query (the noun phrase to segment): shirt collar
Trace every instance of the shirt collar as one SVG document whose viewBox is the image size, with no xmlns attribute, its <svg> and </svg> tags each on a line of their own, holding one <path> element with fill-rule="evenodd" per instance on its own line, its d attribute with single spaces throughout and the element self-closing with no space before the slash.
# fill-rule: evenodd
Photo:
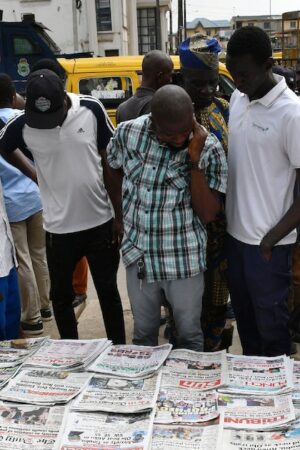
<svg viewBox="0 0 300 450">
<path fill-rule="evenodd" d="M 277 83 L 266 95 L 258 99 L 256 99 L 250 102 L 252 104 L 259 103 L 266 107 L 270 107 L 277 98 L 288 88 L 284 77 L 276 74 L 273 74 L 274 78 L 276 79 Z M 242 97 L 246 97 L 249 100 L 247 95 L 242 93 L 241 94 Z"/>
</svg>

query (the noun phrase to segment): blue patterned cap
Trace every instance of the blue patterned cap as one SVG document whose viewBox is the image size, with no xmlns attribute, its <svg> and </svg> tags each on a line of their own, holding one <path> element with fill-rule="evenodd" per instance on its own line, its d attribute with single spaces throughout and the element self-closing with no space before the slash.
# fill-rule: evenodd
<svg viewBox="0 0 300 450">
<path fill-rule="evenodd" d="M 180 59 L 181 64 L 183 68 L 202 69 L 213 69 L 218 70 L 218 54 L 221 50 L 220 44 L 217 39 L 213 38 L 209 39 L 203 37 L 202 35 L 196 34 L 182 42 L 178 47 Z"/>
</svg>

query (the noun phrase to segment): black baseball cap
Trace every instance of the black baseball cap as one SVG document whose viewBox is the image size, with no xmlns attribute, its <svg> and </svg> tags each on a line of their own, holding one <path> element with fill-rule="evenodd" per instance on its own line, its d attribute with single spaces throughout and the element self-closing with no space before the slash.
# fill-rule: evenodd
<svg viewBox="0 0 300 450">
<path fill-rule="evenodd" d="M 52 129 L 62 124 L 65 114 L 64 100 L 66 95 L 63 83 L 59 77 L 53 71 L 46 69 L 42 69 L 32 73 L 28 78 L 26 92 L 25 117 L 25 121 L 28 126 L 32 128 L 43 129 Z"/>
</svg>

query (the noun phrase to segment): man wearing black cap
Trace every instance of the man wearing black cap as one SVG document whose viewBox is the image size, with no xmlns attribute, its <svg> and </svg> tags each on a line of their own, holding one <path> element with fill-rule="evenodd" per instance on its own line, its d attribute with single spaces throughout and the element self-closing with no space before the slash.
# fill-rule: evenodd
<svg viewBox="0 0 300 450">
<path fill-rule="evenodd" d="M 54 72 L 45 69 L 34 72 L 28 79 L 25 112 L 16 117 L 0 134 L 0 150 L 8 160 L 34 180 L 35 172 L 30 163 L 17 149 L 21 149 L 25 155 L 33 157 L 42 198 L 46 235 L 47 257 L 51 282 L 51 295 L 55 317 L 61 337 L 74 339 L 78 337 L 77 326 L 72 303 L 74 296 L 72 285 L 72 275 L 76 264 L 82 256 L 87 256 L 94 283 L 99 297 L 108 338 L 116 344 L 125 342 L 124 322 L 121 302 L 116 283 L 119 255 L 114 231 L 120 224 L 117 207 L 114 208 L 116 217 L 113 221 L 106 188 L 110 191 L 112 203 L 117 206 L 108 182 L 104 187 L 103 176 L 107 179 L 107 172 L 99 153 L 105 149 L 112 134 L 113 128 L 100 102 L 91 97 L 65 93 L 62 81 Z"/>
</svg>

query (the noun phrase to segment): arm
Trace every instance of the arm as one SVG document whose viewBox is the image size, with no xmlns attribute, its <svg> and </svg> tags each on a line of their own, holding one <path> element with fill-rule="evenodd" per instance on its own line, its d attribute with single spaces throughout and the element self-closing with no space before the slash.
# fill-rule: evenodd
<svg viewBox="0 0 300 450">
<path fill-rule="evenodd" d="M 297 196 L 289 209 L 286 213 L 276 225 L 266 234 L 262 240 L 260 245 L 261 249 L 263 255 L 266 260 L 270 261 L 272 256 L 272 250 L 275 244 L 285 237 L 288 234 L 296 227 L 300 225 L 300 196 Z M 300 169 L 297 169 L 297 182 L 300 183 Z"/>
<path fill-rule="evenodd" d="M 28 160 L 28 159 L 19 149 L 15 149 L 13 152 L 9 153 L 4 150 L 0 150 L 0 152 L 5 160 L 10 164 L 17 168 L 18 169 L 25 175 L 31 179 L 36 183 L 37 183 L 37 179 L 36 170 L 32 163 Z"/>
<path fill-rule="evenodd" d="M 203 224 L 206 224 L 214 220 L 219 211 L 221 206 L 218 193 L 209 187 L 206 179 L 204 170 L 200 169 L 198 165 L 203 148 L 207 137 L 207 133 L 200 124 L 199 124 L 194 120 L 193 138 L 189 145 L 188 152 L 190 160 L 191 174 L 191 188 L 192 206 L 195 212 L 198 216 Z"/>
<path fill-rule="evenodd" d="M 123 229 L 122 206 L 122 187 L 123 173 L 121 169 L 112 169 L 108 164 L 105 150 L 101 150 L 100 152 L 102 160 L 103 173 L 104 183 L 114 209 L 115 215 L 113 229 L 113 243 L 116 243 L 120 245 L 123 235 Z"/>
</svg>

